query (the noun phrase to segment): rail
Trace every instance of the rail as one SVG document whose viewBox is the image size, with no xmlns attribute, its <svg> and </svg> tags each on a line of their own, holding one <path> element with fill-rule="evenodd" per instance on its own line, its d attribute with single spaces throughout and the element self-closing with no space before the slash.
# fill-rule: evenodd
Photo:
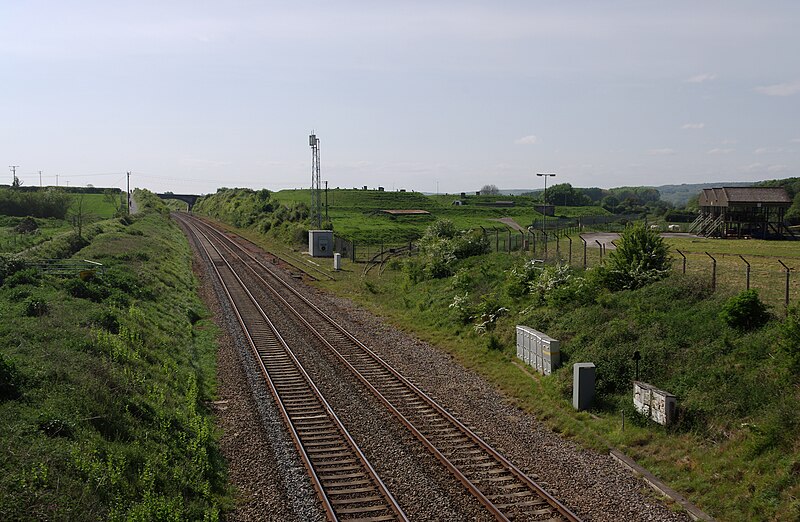
<svg viewBox="0 0 800 522">
<path fill-rule="evenodd" d="M 249 267 L 253 276 L 304 326 L 350 370 L 355 376 L 498 520 L 529 519 L 579 521 L 578 517 L 440 405 L 381 358 L 315 305 L 275 274 L 273 270 L 237 245 L 231 238 L 211 230 L 207 231 L 224 245 L 229 254 L 237 257 Z"/>
</svg>

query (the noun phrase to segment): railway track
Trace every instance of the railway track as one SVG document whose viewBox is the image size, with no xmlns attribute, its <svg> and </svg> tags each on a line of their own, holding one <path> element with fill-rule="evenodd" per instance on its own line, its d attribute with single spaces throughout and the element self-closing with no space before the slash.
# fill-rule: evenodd
<svg viewBox="0 0 800 522">
<path fill-rule="evenodd" d="M 299 293 L 264 264 L 226 235 L 203 222 L 198 224 L 207 241 L 214 241 L 243 269 L 250 270 L 250 277 L 255 279 L 303 325 L 327 347 L 335 356 L 498 520 L 540 520 L 579 521 L 578 517 L 429 396 L 389 365 L 319 308 Z"/>
<path fill-rule="evenodd" d="M 372 522 L 408 520 L 402 510 L 341 422 L 290 350 L 288 346 L 234 269 L 207 237 L 196 229 L 192 223 L 184 221 L 193 232 L 204 253 L 208 257 L 249 343 L 269 388 L 280 410 L 291 436 L 329 520 Z"/>
</svg>

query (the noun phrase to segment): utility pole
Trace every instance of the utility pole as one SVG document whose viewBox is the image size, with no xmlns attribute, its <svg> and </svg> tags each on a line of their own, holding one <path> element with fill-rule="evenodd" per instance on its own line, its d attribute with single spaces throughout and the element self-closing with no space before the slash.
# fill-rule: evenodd
<svg viewBox="0 0 800 522">
<path fill-rule="evenodd" d="M 42 186 L 42 171 L 40 170 L 37 172 L 39 173 L 40 183 L 40 189 Z"/>
<path fill-rule="evenodd" d="M 324 181 L 325 185 L 325 219 L 327 223 L 329 221 L 328 214 L 328 181 L 326 180 Z"/>
<path fill-rule="evenodd" d="M 17 165 L 12 165 L 8 167 L 11 169 L 13 177 L 12 180 L 12 184 L 11 186 L 13 187 L 17 185 L 17 182 L 16 169 L 20 167 Z"/>
<path fill-rule="evenodd" d="M 540 177 L 544 177 L 544 197 L 543 195 L 544 203 L 542 208 L 543 212 L 543 231 L 545 231 L 545 238 L 546 236 L 546 228 L 547 206 L 546 192 L 547 186 L 547 177 L 554 177 L 557 175 L 554 173 L 537 173 L 536 175 Z"/>
<path fill-rule="evenodd" d="M 127 171 L 127 214 L 130 215 L 131 210 L 131 206 L 130 185 L 130 171 Z"/>
</svg>

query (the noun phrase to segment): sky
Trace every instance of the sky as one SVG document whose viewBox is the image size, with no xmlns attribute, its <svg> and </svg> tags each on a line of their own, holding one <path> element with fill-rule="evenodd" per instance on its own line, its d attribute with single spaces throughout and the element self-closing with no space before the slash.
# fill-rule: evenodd
<svg viewBox="0 0 800 522">
<path fill-rule="evenodd" d="M 502 189 L 542 189 L 542 171 L 557 174 L 547 182 L 604 187 L 763 180 L 800 175 L 800 2 L 790 1 L 449 1 L 371 1 L 287 2 L 226 0 L 52 1 L 0 0 L 0 156 L 26 186 L 45 185 L 124 187 L 127 170 L 131 172 L 131 186 L 178 193 L 210 193 L 220 187 L 299 188 L 311 185 L 311 153 L 308 136 L 313 130 L 320 139 L 321 177 L 332 187 L 370 187 L 456 193 L 494 184 Z"/>
</svg>

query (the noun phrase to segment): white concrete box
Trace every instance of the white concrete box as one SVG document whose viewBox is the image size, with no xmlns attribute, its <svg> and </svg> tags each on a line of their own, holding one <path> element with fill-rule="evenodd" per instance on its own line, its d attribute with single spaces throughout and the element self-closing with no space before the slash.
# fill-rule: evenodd
<svg viewBox="0 0 800 522">
<path fill-rule="evenodd" d="M 675 420 L 677 401 L 675 396 L 646 383 L 634 381 L 633 400 L 635 409 L 661 425 L 667 425 L 671 423 Z"/>
<path fill-rule="evenodd" d="M 309 230 L 308 234 L 309 240 L 309 254 L 313 257 L 333 257 L 334 242 L 333 231 L 329 230 Z"/>
</svg>

